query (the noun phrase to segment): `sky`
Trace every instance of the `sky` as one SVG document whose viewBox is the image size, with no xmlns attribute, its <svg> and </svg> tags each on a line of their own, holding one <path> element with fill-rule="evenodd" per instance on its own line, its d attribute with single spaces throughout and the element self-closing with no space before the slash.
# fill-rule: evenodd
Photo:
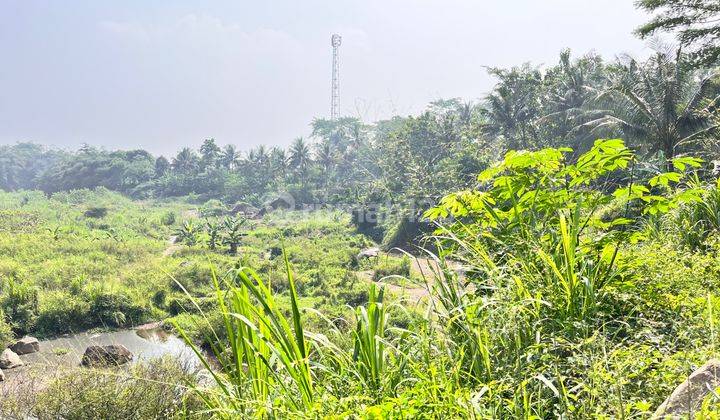
<svg viewBox="0 0 720 420">
<path fill-rule="evenodd" d="M 622 54 L 645 57 L 650 49 L 631 32 L 649 17 L 634 8 L 632 0 L 372 0 L 355 1 L 281 0 L 253 1 L 123 0 L 0 0 L 0 144 L 30 141 L 72 150 L 85 143 L 109 149 L 144 148 L 154 153 L 171 154 L 185 146 L 197 147 L 210 136 L 220 144 L 232 143 L 244 151 L 261 144 L 286 146 L 296 137 L 309 135 L 312 118 L 329 116 L 331 67 L 330 34 L 340 33 L 340 113 L 370 122 L 393 116 L 419 114 L 431 100 L 458 97 L 476 102 L 495 84 L 486 67 L 507 67 L 528 62 L 539 66 L 556 64 L 560 50 L 570 48 L 576 56 L 592 51 L 609 58 Z"/>
</svg>

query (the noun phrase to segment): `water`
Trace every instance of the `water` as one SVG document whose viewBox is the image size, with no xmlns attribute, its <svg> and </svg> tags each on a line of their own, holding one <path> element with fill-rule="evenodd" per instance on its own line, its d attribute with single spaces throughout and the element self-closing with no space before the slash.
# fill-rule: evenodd
<svg viewBox="0 0 720 420">
<path fill-rule="evenodd" d="M 84 333 L 40 341 L 40 351 L 35 353 L 20 356 L 25 366 L 4 371 L 7 381 L 21 374 L 29 369 L 67 367 L 75 367 L 79 365 L 86 348 L 91 345 L 101 345 L 120 344 L 126 347 L 134 355 L 132 363 L 149 360 L 164 356 L 171 356 L 178 360 L 181 366 L 191 369 L 201 368 L 201 363 L 197 356 L 183 340 L 166 332 L 160 328 L 144 328 L 135 330 L 126 330 L 104 333 Z"/>
</svg>

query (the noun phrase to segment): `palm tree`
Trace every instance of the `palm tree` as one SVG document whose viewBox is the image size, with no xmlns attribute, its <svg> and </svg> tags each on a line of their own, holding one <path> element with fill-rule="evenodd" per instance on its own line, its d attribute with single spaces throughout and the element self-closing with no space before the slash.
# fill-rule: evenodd
<svg viewBox="0 0 720 420">
<path fill-rule="evenodd" d="M 302 137 L 300 137 L 295 139 L 290 148 L 289 166 L 299 174 L 301 178 L 301 183 L 304 184 L 306 172 L 311 162 L 309 148 Z"/>
<path fill-rule="evenodd" d="M 508 70 L 500 69 L 490 69 L 489 73 L 501 80 L 485 99 L 486 104 L 483 113 L 489 122 L 483 129 L 491 136 L 502 135 L 505 139 L 507 149 L 522 149 L 534 146 L 538 139 L 536 123 L 540 110 L 540 102 L 538 94 L 542 81 L 542 77 L 539 71 L 525 65 L 521 67 Z"/>
<path fill-rule="evenodd" d="M 191 149 L 186 147 L 181 150 L 176 156 L 173 160 L 172 165 L 173 170 L 180 173 L 185 174 L 192 173 L 197 169 L 198 165 L 198 157 L 196 153 Z"/>
<path fill-rule="evenodd" d="M 316 161 L 322 168 L 324 173 L 328 173 L 334 165 L 336 155 L 329 141 L 325 140 L 317 144 L 315 153 Z"/>
<path fill-rule="evenodd" d="M 336 164 L 336 158 L 337 154 L 329 140 L 325 139 L 316 145 L 315 159 L 322 169 L 323 175 L 323 184 L 327 186 L 332 176 L 332 171 Z"/>
<path fill-rule="evenodd" d="M 275 176 L 275 178 L 284 179 L 286 172 L 288 163 L 288 159 L 285 150 L 278 147 L 273 147 L 270 152 L 269 156 L 270 166 L 272 172 Z"/>
<path fill-rule="evenodd" d="M 678 51 L 674 58 L 669 52 L 659 52 L 643 64 L 632 60 L 621 68 L 611 86 L 598 97 L 599 102 L 608 104 L 608 109 L 600 111 L 605 114 L 583 125 L 592 127 L 594 131 L 609 129 L 619 130 L 626 139 L 649 155 L 661 153 L 666 161 L 668 171 L 672 169 L 671 159 L 686 152 L 701 153 L 706 152 L 717 143 L 718 128 L 720 128 L 720 109 L 717 104 L 720 99 L 720 70 L 697 71 L 688 66 L 684 56 Z"/>
<path fill-rule="evenodd" d="M 213 167 L 221 154 L 221 149 L 217 145 L 214 138 L 209 138 L 204 141 L 200 148 L 201 160 L 201 165 L 203 170 Z"/>
<path fill-rule="evenodd" d="M 234 145 L 228 144 L 223 148 L 222 153 L 220 159 L 221 164 L 228 170 L 234 170 L 237 166 L 240 159 L 240 154 Z"/>
</svg>

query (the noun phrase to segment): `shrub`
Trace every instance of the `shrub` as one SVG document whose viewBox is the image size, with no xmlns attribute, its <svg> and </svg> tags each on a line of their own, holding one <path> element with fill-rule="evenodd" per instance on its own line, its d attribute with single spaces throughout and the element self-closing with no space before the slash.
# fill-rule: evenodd
<svg viewBox="0 0 720 420">
<path fill-rule="evenodd" d="M 400 258 L 389 257 L 381 258 L 376 267 L 374 272 L 373 279 L 377 281 L 385 277 L 394 275 L 397 276 L 401 276 L 407 278 L 410 276 L 410 272 L 411 262 L 409 256 L 404 256 Z"/>
<path fill-rule="evenodd" d="M 92 325 L 100 325 L 117 327 L 128 325 L 136 325 L 142 323 L 145 319 L 149 311 L 123 292 L 95 289 L 86 294 L 90 304 L 88 315 L 89 321 Z"/>
<path fill-rule="evenodd" d="M 148 363 L 134 365 L 127 374 L 90 369 L 76 370 L 53 381 L 35 397 L 35 403 L 30 412 L 20 416 L 45 419 L 57 418 L 72 419 L 102 418 L 107 419 L 160 419 L 193 417 L 192 413 L 201 407 L 198 401 L 185 386 L 195 384 L 195 378 L 176 362 L 169 359 L 159 359 Z"/>
<path fill-rule="evenodd" d="M 20 334 L 24 334 L 33 329 L 38 313 L 38 289 L 30 284 L 24 282 L 20 282 L 10 278 L 3 286 L 2 295 L 0 295 L 0 311 L 4 312 L 13 329 Z"/>
<path fill-rule="evenodd" d="M 203 217 L 217 217 L 225 214 L 226 210 L 225 206 L 219 200 L 213 199 L 204 203 L 199 209 L 200 215 Z"/>
<path fill-rule="evenodd" d="M 42 295 L 39 313 L 36 324 L 36 329 L 42 333 L 47 334 L 77 332 L 81 331 L 86 327 L 89 320 L 90 304 L 77 296 L 61 291 L 52 291 Z"/>
<path fill-rule="evenodd" d="M 1 310 L 0 313 L 0 349 L 3 349 L 9 345 L 13 338 L 13 334 L 12 329 L 10 325 L 6 320 L 5 316 Z"/>
<path fill-rule="evenodd" d="M 176 220 L 177 217 L 175 212 L 171 211 L 166 211 L 161 215 L 160 219 L 160 223 L 165 226 L 170 226 L 174 224 L 175 224 Z"/>
<path fill-rule="evenodd" d="M 164 289 L 163 289 L 156 291 L 153 295 L 152 300 L 154 304 L 158 307 L 162 307 L 165 305 L 167 293 Z"/>
<path fill-rule="evenodd" d="M 108 212 L 108 208 L 104 207 L 90 207 L 83 213 L 85 217 L 90 218 L 102 218 L 106 216 Z"/>
</svg>

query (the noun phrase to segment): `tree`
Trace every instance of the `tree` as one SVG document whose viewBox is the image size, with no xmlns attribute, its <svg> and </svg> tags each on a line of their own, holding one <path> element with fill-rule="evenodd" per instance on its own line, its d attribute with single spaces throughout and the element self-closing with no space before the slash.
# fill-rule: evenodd
<svg viewBox="0 0 720 420">
<path fill-rule="evenodd" d="M 636 5 L 648 12 L 659 12 L 648 22 L 635 31 L 643 38 L 647 37 L 660 31 L 671 32 L 675 33 L 682 46 L 690 48 L 690 58 L 696 66 L 707 66 L 717 64 L 720 59 L 720 3 L 716 0 L 637 0 Z"/>
<path fill-rule="evenodd" d="M 236 255 L 238 246 L 241 242 L 242 238 L 247 235 L 241 230 L 247 221 L 247 219 L 227 216 L 223 221 L 224 233 L 223 242 L 229 246 L 229 253 L 232 255 Z"/>
<path fill-rule="evenodd" d="M 604 129 L 619 130 L 632 145 L 651 156 L 661 151 L 669 169 L 674 157 L 685 152 L 701 153 L 710 149 L 717 143 L 717 136 L 720 125 L 720 109 L 717 102 L 720 97 L 720 72 L 716 69 L 710 72 L 695 71 L 688 66 L 685 57 L 678 51 L 674 57 L 669 52 L 659 52 L 643 64 L 632 60 L 627 64 L 618 68 L 611 86 L 600 95 L 598 105 L 607 104 L 606 114 L 583 125 L 593 126 L 593 133 Z"/>
<path fill-rule="evenodd" d="M 571 59 L 570 49 L 561 52 L 558 65 L 549 68 L 544 76 L 541 94 L 541 116 L 538 120 L 538 127 L 542 137 L 546 139 L 546 145 L 555 147 L 570 146 L 574 148 L 576 153 L 582 153 L 591 147 L 595 138 L 587 135 L 586 131 L 575 128 L 596 117 L 593 102 L 599 91 L 605 90 L 607 81 L 606 68 L 601 57 L 594 54 L 589 54 L 575 60 Z"/>
<path fill-rule="evenodd" d="M 276 179 L 284 180 L 286 175 L 287 169 L 288 159 L 285 150 L 278 147 L 273 147 L 270 152 L 270 156 L 269 161 L 270 168 Z"/>
<path fill-rule="evenodd" d="M 209 138 L 204 141 L 200 148 L 201 160 L 200 159 L 201 170 L 206 170 L 210 168 L 214 167 L 220 156 L 221 150 L 213 138 Z"/>
<path fill-rule="evenodd" d="M 31 189 L 38 188 L 38 183 L 44 172 L 68 158 L 67 153 L 60 151 L 52 150 L 40 145 L 32 143 L 18 143 L 18 144 L 6 146 L 0 146 L 0 189 L 6 190 L 27 189 Z"/>
<path fill-rule="evenodd" d="M 191 174 L 197 171 L 199 164 L 199 160 L 197 154 L 191 149 L 186 147 L 181 150 L 176 156 L 173 160 L 172 165 L 173 170 L 178 173 L 183 174 Z"/>
<path fill-rule="evenodd" d="M 321 141 L 320 143 L 316 144 L 315 161 L 319 164 L 322 169 L 324 174 L 328 174 L 333 167 L 335 163 L 335 154 L 330 142 L 326 141 Z"/>
<path fill-rule="evenodd" d="M 155 178 L 159 178 L 167 174 L 170 170 L 170 164 L 168 160 L 164 156 L 160 156 L 155 160 L 154 173 Z"/>
<path fill-rule="evenodd" d="M 43 190 L 50 193 L 75 189 L 103 187 L 113 190 L 128 193 L 132 193 L 135 187 L 152 179 L 154 174 L 154 166 L 155 160 L 147 151 L 141 150 L 119 151 L 109 152 L 89 147 L 85 147 L 78 152 L 58 161 L 42 173 L 38 180 L 38 186 Z"/>
<path fill-rule="evenodd" d="M 500 81 L 486 98 L 485 115 L 489 122 L 485 128 L 487 134 L 504 137 L 507 149 L 519 149 L 530 148 L 537 145 L 539 137 L 536 122 L 540 115 L 540 108 L 541 104 L 539 92 L 542 84 L 542 76 L 540 72 L 526 64 L 520 67 L 515 67 L 508 70 L 496 68 L 489 69 L 489 73 Z"/>
<path fill-rule="evenodd" d="M 289 166 L 300 176 L 301 184 L 304 184 L 308 168 L 311 162 L 310 153 L 310 149 L 302 137 L 300 137 L 295 139 L 290 148 Z"/>
<path fill-rule="evenodd" d="M 223 148 L 221 156 L 219 161 L 223 167 L 229 170 L 234 170 L 237 166 L 240 159 L 240 154 L 234 145 L 228 144 Z"/>
</svg>

